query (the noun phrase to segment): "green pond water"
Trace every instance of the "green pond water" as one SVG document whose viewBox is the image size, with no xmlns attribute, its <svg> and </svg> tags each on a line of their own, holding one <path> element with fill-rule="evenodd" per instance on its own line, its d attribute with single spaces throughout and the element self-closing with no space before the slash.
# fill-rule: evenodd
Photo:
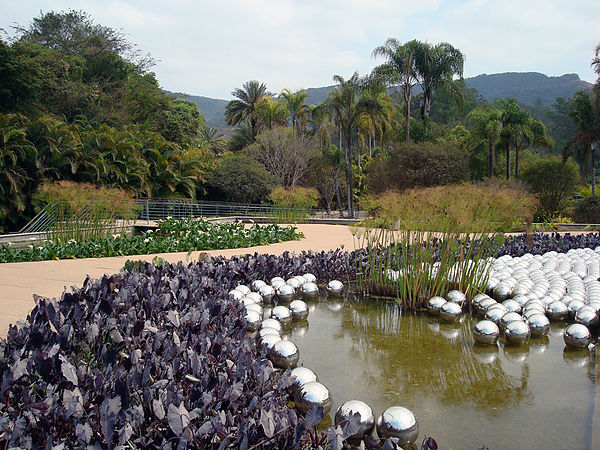
<svg viewBox="0 0 600 450">
<path fill-rule="evenodd" d="M 310 311 L 307 323 L 292 325 L 287 337 L 298 346 L 300 353 L 299 365 L 311 368 L 333 394 L 334 404 L 330 413 L 332 418 L 340 404 L 350 399 L 360 399 L 369 404 L 377 416 L 389 406 L 400 405 L 409 408 L 418 418 L 420 429 L 418 445 L 425 435 L 434 437 L 442 449 L 476 449 L 484 445 L 492 449 L 588 449 L 591 445 L 596 373 L 596 351 L 566 351 L 562 335 L 566 324 L 552 326 L 548 338 L 531 340 L 526 346 L 509 346 L 500 340 L 497 346 L 483 347 L 474 344 L 472 329 L 477 318 L 466 315 L 459 324 L 445 324 L 425 314 L 402 314 L 396 304 L 386 301 L 352 296 L 345 300 L 316 300 L 308 303 Z"/>
</svg>

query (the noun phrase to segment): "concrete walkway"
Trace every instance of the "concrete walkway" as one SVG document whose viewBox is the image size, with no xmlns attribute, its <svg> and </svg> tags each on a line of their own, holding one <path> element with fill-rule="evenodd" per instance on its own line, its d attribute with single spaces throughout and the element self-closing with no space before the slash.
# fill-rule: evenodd
<svg viewBox="0 0 600 450">
<path fill-rule="evenodd" d="M 35 305 L 33 298 L 34 293 L 45 297 L 59 297 L 65 289 L 81 286 L 87 275 L 96 278 L 119 272 L 127 260 L 143 260 L 150 261 L 156 256 L 173 263 L 181 261 L 196 261 L 201 252 L 193 252 L 189 255 L 185 253 L 172 253 L 102 258 L 0 264 L 0 336 L 5 337 L 10 325 L 19 320 L 24 320 Z M 338 248 L 353 250 L 355 246 L 355 240 L 348 226 L 338 225 L 302 224 L 297 227 L 306 237 L 300 240 L 247 248 L 207 251 L 211 255 L 228 257 L 256 252 L 278 255 L 288 251 L 298 253 L 304 250 L 325 251 Z"/>
</svg>

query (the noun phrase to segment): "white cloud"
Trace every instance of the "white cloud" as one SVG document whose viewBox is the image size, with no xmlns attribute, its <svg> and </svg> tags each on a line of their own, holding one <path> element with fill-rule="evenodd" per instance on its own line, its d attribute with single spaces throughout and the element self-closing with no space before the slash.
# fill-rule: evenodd
<svg viewBox="0 0 600 450">
<path fill-rule="evenodd" d="M 456 0 L 452 1 L 426 0 L 418 2 L 402 0 L 249 0 L 203 1 L 177 0 L 168 2 L 123 0 L 99 1 L 56 1 L 51 4 L 53 10 L 84 9 L 100 24 L 123 29 L 130 40 L 159 61 L 154 69 L 161 84 L 166 89 L 228 99 L 232 90 L 250 79 L 264 80 L 271 91 L 276 92 L 286 87 L 295 88 L 331 85 L 334 73 L 347 77 L 355 71 L 365 75 L 378 62 L 371 58 L 371 51 L 391 36 L 403 41 L 415 38 L 432 42 L 448 41 L 466 54 L 465 75 L 510 71 L 539 71 L 551 75 L 575 72 L 588 81 L 596 80 L 589 66 L 594 48 L 600 40 L 595 22 L 600 15 L 600 3 L 596 0 L 579 0 L 566 4 L 559 0 L 531 0 L 527 2 L 516 0 Z M 3 16 L 0 20 L 0 27 L 7 29 L 14 21 L 25 26 L 43 9 L 48 10 L 45 1 L 11 2 L 0 0 Z"/>
</svg>

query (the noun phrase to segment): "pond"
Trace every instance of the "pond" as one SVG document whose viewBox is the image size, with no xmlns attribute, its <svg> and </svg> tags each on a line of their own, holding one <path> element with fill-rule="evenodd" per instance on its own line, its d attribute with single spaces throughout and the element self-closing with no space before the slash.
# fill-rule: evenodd
<svg viewBox="0 0 600 450">
<path fill-rule="evenodd" d="M 505 345 L 502 337 L 496 346 L 482 347 L 474 344 L 472 330 L 477 319 L 466 314 L 460 323 L 446 324 L 425 314 L 403 314 L 393 302 L 351 295 L 344 300 L 315 300 L 308 302 L 310 312 L 307 323 L 292 326 L 288 337 L 300 350 L 299 366 L 311 368 L 331 391 L 335 402 L 329 414 L 332 418 L 340 404 L 350 399 L 359 399 L 369 404 L 377 416 L 389 406 L 399 405 L 407 407 L 417 416 L 420 428 L 419 444 L 425 435 L 434 437 L 442 448 L 478 448 L 484 445 L 490 448 L 558 448 L 581 449 L 590 448 L 594 410 L 595 382 L 597 371 L 595 350 L 566 351 L 562 335 L 566 324 L 553 324 L 547 337 L 535 339 L 522 346 Z"/>
</svg>

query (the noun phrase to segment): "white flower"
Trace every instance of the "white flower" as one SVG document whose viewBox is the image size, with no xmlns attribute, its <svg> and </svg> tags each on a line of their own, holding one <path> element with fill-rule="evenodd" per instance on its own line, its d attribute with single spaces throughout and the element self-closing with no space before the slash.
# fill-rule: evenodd
<svg viewBox="0 0 600 450">
<path fill-rule="evenodd" d="M 71 244 L 76 243 L 76 240 L 74 239 L 69 239 L 67 243 Z"/>
<path fill-rule="evenodd" d="M 172 219 L 172 216 L 168 216 L 167 215 L 166 220 Z"/>
<path fill-rule="evenodd" d="M 144 241 L 146 243 L 150 241 L 152 239 L 148 237 L 149 238 L 145 238 Z"/>
</svg>

